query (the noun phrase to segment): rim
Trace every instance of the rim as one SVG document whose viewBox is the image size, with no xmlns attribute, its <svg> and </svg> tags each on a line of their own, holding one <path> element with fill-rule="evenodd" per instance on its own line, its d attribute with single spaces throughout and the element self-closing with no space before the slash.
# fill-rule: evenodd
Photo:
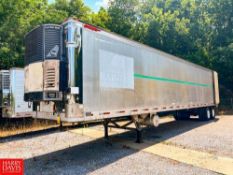
<svg viewBox="0 0 233 175">
<path fill-rule="evenodd" d="M 209 120 L 210 116 L 210 111 L 211 110 L 207 109 L 207 117 Z"/>
<path fill-rule="evenodd" d="M 215 111 L 216 110 L 212 109 L 212 116 L 215 117 Z"/>
</svg>

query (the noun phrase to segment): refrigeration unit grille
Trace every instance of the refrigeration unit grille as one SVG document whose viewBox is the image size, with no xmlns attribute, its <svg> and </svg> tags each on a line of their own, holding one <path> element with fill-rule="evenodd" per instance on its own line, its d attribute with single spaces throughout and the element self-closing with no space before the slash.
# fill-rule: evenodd
<svg viewBox="0 0 233 175">
<path fill-rule="evenodd" d="M 10 76 L 9 71 L 2 71 L 4 72 L 0 72 L 0 90 L 9 90 L 10 88 Z"/>
<path fill-rule="evenodd" d="M 56 72 L 55 68 L 50 68 L 46 70 L 45 75 L 45 88 L 55 88 L 56 84 Z"/>
<path fill-rule="evenodd" d="M 40 26 L 29 33 L 25 38 L 25 47 L 26 45 L 25 54 L 25 65 L 27 65 L 34 62 L 41 61 L 42 61 L 44 56 L 43 55 L 43 28 L 44 27 Z"/>
<path fill-rule="evenodd" d="M 57 26 L 52 26 L 52 28 L 50 24 L 50 26 L 46 26 L 44 30 L 45 34 L 44 45 L 45 43 L 45 53 L 44 57 L 46 60 L 49 59 L 61 59 L 62 45 L 62 28 Z"/>
<path fill-rule="evenodd" d="M 54 59 L 61 60 L 62 54 L 63 43 L 62 40 L 62 33 L 63 29 L 62 26 L 54 24 L 46 24 L 38 27 L 33 30 L 26 35 L 25 40 L 26 49 L 25 52 L 25 65 L 27 65 L 36 62 L 43 61 L 49 59 Z"/>
</svg>

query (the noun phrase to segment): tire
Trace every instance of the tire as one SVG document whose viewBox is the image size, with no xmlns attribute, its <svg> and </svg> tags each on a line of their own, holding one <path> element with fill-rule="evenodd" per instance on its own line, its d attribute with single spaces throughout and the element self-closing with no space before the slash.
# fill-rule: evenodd
<svg viewBox="0 0 233 175">
<path fill-rule="evenodd" d="M 209 108 L 202 108 L 204 109 L 200 109 L 199 114 L 199 120 L 204 121 L 209 121 L 211 118 L 211 112 Z"/>
<path fill-rule="evenodd" d="M 177 111 L 174 116 L 175 120 L 179 121 L 180 120 L 187 120 L 191 117 L 190 116 L 189 112 L 185 111 Z"/>
<path fill-rule="evenodd" d="M 216 117 L 216 115 L 215 108 L 210 108 L 211 114 L 211 118 L 213 121 Z"/>
</svg>

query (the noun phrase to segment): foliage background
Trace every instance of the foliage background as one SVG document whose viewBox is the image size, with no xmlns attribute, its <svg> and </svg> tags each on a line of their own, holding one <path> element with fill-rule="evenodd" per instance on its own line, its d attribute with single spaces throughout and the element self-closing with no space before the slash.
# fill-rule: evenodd
<svg viewBox="0 0 233 175">
<path fill-rule="evenodd" d="M 91 9 L 84 4 L 83 0 L 56 0 L 51 5 L 45 0 L 0 0 L 0 69 L 7 69 L 11 67 L 23 67 L 24 63 L 24 35 L 36 26 L 45 23 L 60 23 L 69 17 L 75 17 L 83 21 L 103 28 L 164 51 L 209 68 L 216 70 L 219 74 L 219 78 L 221 90 L 220 93 L 222 99 L 233 96 L 233 0 L 111 0 L 107 9 L 101 8 L 98 12 L 94 13 Z"/>
</svg>

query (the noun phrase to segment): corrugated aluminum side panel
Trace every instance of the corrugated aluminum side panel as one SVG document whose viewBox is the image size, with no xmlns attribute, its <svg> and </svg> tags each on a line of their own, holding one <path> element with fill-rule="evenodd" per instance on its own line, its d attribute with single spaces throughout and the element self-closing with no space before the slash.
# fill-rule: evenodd
<svg viewBox="0 0 233 175">
<path fill-rule="evenodd" d="M 113 35 L 105 32 L 96 32 L 83 28 L 83 96 L 84 112 L 94 112 L 129 109 L 145 107 L 162 107 L 177 106 L 199 104 L 214 104 L 213 97 L 213 82 L 212 71 L 156 50 Z M 130 64 L 133 63 L 133 73 L 129 71 L 127 67 L 132 65 Z M 132 83 L 126 82 L 132 80 L 133 77 L 133 89 L 132 87 Z M 116 62 L 118 67 L 114 66 Z M 116 61 L 118 59 L 120 63 Z"/>
<path fill-rule="evenodd" d="M 11 103 L 12 113 L 14 114 L 22 112 L 30 112 L 32 111 L 32 107 L 28 107 L 28 103 L 24 101 L 24 71 L 25 70 L 16 68 L 17 69 L 11 69 L 10 72 L 10 81 L 11 87 L 10 85 L 11 95 Z M 35 78 L 36 80 L 36 77 Z"/>
</svg>

